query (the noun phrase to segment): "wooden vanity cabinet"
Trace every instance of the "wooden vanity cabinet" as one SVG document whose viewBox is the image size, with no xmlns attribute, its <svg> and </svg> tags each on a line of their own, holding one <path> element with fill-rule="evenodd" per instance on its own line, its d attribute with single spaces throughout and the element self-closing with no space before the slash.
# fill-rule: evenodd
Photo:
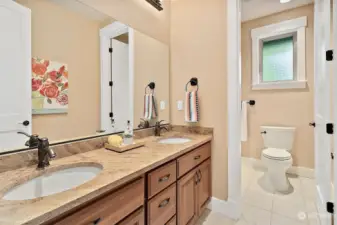
<svg viewBox="0 0 337 225">
<path fill-rule="evenodd" d="M 51 222 L 45 223 L 48 225 L 68 225 L 72 224 L 77 225 L 138 225 L 194 225 L 206 207 L 211 195 L 211 143 L 209 142 L 145 174 L 143 178 L 139 178 L 91 202 L 55 219 Z"/>
<path fill-rule="evenodd" d="M 143 225 L 145 224 L 144 209 L 142 208 L 132 214 L 124 220 L 121 222 L 116 225 Z"/>
<path fill-rule="evenodd" d="M 87 205 L 79 209 L 75 212 L 67 216 L 64 216 L 56 222 L 48 223 L 50 225 L 68 225 L 72 224 L 77 225 L 109 225 L 116 224 L 125 218 L 144 204 L 144 177 L 137 180 Z"/>
<path fill-rule="evenodd" d="M 177 215 L 177 224 L 182 225 L 187 225 L 194 224 L 198 219 L 198 211 L 197 207 L 198 205 L 197 180 L 198 182 L 197 170 L 193 170 L 187 174 L 182 178 L 178 181 L 177 186 L 178 201 L 177 202 L 178 205 L 177 210 L 178 208 Z"/>
<path fill-rule="evenodd" d="M 206 207 L 209 200 L 211 196 L 211 161 L 209 157 L 207 160 L 196 166 L 197 167 L 189 172 L 185 175 L 180 178 L 177 183 L 177 194 L 178 198 L 177 202 L 178 206 L 177 217 L 177 225 L 191 225 L 195 224 L 198 219 L 201 215 Z M 210 147 L 211 146 L 207 144 L 201 147 L 206 151 L 210 151 Z M 194 159 L 195 155 L 190 153 L 193 157 L 189 157 Z M 203 152 L 202 155 L 208 155 L 208 153 Z M 199 149 L 194 150 L 198 151 L 198 155 L 200 153 Z M 207 145 L 209 149 L 204 149 Z"/>
<path fill-rule="evenodd" d="M 208 202 L 211 196 L 211 160 L 209 159 L 203 163 L 198 167 L 199 175 L 199 181 L 196 188 L 197 188 L 197 194 L 198 198 L 197 199 L 197 203 L 198 215 L 202 214 L 207 205 Z"/>
</svg>

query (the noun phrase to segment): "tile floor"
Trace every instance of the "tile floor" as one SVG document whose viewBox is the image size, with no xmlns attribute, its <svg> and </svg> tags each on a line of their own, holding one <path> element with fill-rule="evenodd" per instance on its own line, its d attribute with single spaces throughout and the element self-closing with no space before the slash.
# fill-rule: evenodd
<svg viewBox="0 0 337 225">
<path fill-rule="evenodd" d="M 292 193 L 285 195 L 274 193 L 269 193 L 260 187 L 259 182 L 264 173 L 261 169 L 254 167 L 250 161 L 243 157 L 242 162 L 242 185 L 243 207 L 243 213 L 241 217 L 238 221 L 234 221 L 225 217 L 224 215 L 207 210 L 197 224 L 200 225 L 320 225 L 315 200 L 315 181 L 312 179 L 301 177 L 289 177 L 291 183 L 294 189 Z"/>
</svg>

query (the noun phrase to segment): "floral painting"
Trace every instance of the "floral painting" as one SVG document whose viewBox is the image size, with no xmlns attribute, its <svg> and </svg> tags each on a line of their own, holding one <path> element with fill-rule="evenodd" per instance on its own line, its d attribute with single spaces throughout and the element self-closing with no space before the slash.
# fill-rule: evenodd
<svg viewBox="0 0 337 225">
<path fill-rule="evenodd" d="M 42 114 L 63 113 L 67 113 L 68 107 L 68 91 L 69 87 L 68 80 L 68 69 L 66 64 L 37 58 L 32 58 L 32 100 L 33 114 Z"/>
</svg>

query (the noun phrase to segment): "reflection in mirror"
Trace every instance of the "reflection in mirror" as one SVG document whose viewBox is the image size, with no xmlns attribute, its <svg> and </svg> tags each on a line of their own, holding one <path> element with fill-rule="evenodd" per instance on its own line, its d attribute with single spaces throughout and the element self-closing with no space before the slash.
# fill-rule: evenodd
<svg viewBox="0 0 337 225">
<path fill-rule="evenodd" d="M 16 133 L 20 131 L 30 134 L 38 134 L 42 137 L 48 137 L 51 143 L 115 132 L 125 131 L 128 120 L 134 128 L 142 128 L 153 125 L 156 121 L 161 120 L 169 121 L 169 49 L 167 45 L 117 21 L 112 18 L 77 1 L 59 0 L 18 0 L 13 4 L 18 4 L 24 18 L 22 20 L 13 14 L 1 14 L 0 20 L 9 22 L 0 24 L 3 35 L 0 38 L 2 44 L 0 54 L 1 59 L 0 74 L 12 74 L 0 77 L 1 88 L 0 101 L 2 105 L 0 112 L 0 153 L 24 147 L 28 137 Z M 153 81 L 155 88 L 146 88 Z M 12 93 L 9 99 L 8 93 Z"/>
</svg>

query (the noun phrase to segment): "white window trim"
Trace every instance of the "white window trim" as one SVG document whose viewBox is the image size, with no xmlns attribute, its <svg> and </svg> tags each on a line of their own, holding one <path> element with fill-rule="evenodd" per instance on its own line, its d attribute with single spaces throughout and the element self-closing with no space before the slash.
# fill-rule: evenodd
<svg viewBox="0 0 337 225">
<path fill-rule="evenodd" d="M 284 21 L 279 23 L 273 24 L 258 28 L 252 29 L 251 33 L 252 43 L 252 89 L 255 90 L 278 89 L 289 89 L 306 88 L 307 81 L 306 78 L 306 35 L 307 17 L 301 17 L 295 19 Z M 297 51 L 296 80 L 292 81 L 260 82 L 260 42 L 265 39 L 285 35 L 291 33 L 296 33 L 297 37 Z"/>
</svg>

